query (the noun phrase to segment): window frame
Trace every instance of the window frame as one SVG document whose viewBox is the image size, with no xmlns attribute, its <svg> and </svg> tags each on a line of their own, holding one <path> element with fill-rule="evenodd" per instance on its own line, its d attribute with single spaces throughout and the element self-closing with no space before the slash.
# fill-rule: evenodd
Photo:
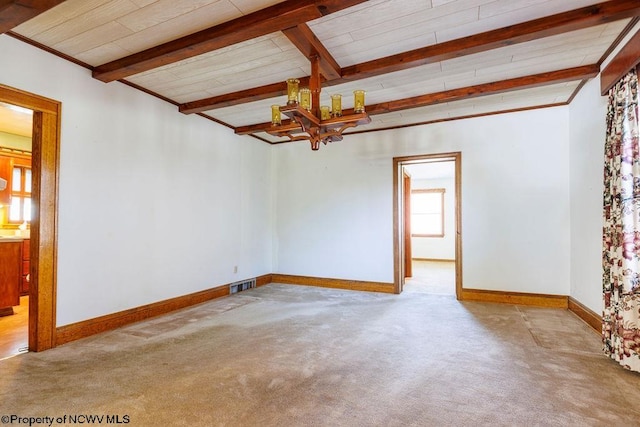
<svg viewBox="0 0 640 427">
<path fill-rule="evenodd" d="M 10 159 L 10 179 L 8 183 L 8 187 L 10 198 L 17 197 L 22 197 L 20 209 L 20 221 L 10 219 L 11 202 L 5 205 L 4 212 L 0 217 L 0 225 L 8 229 L 12 229 L 16 228 L 25 221 L 24 216 L 24 199 L 29 198 L 33 202 L 33 171 L 30 153 L 26 152 L 11 152 L 5 153 L 4 151 L 0 154 Z M 13 191 L 13 172 L 15 168 L 20 168 L 20 191 Z M 31 192 L 25 191 L 26 170 L 31 170 Z M 31 224 L 32 219 L 28 219 L 27 225 Z M 31 207 L 33 213 L 33 204 Z"/>
<path fill-rule="evenodd" d="M 423 189 L 411 189 L 411 197 L 415 194 L 436 193 L 440 193 L 440 204 L 441 208 L 440 211 L 440 215 L 441 233 L 430 234 L 416 233 L 413 232 L 413 226 L 411 232 L 411 237 L 418 237 L 441 238 L 445 238 L 445 198 L 446 188 L 425 188 Z M 414 224 L 413 218 L 414 214 L 413 209 L 413 202 L 411 205 L 411 224 Z"/>
</svg>

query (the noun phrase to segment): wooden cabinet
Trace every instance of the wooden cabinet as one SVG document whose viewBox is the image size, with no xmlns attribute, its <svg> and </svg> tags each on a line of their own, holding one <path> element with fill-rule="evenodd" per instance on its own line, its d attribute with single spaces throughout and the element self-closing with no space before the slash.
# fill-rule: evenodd
<svg viewBox="0 0 640 427">
<path fill-rule="evenodd" d="M 11 185 L 12 163 L 12 158 L 4 156 L 0 156 L 0 177 L 7 181 L 6 189 L 0 191 L 0 205 L 9 205 L 11 197 Z"/>
<path fill-rule="evenodd" d="M 29 295 L 30 270 L 30 239 L 24 239 L 22 247 L 22 275 L 20 293 L 22 295 Z"/>
<path fill-rule="evenodd" d="M 2 241 L 0 238 L 0 310 L 8 308 L 11 315 L 13 312 L 12 307 L 20 304 L 20 289 L 22 277 L 22 253 L 23 241 L 19 240 L 11 241 Z"/>
</svg>

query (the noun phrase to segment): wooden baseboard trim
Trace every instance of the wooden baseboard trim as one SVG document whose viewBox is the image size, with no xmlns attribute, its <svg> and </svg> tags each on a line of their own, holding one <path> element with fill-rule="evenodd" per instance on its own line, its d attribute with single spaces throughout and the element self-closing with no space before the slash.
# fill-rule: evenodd
<svg viewBox="0 0 640 427">
<path fill-rule="evenodd" d="M 105 332 L 137 322 L 202 303 L 211 300 L 229 295 L 229 284 L 206 290 L 130 309 L 56 328 L 56 345 L 60 345 L 96 334 Z M 256 286 L 261 286 L 271 282 L 271 274 L 256 277 Z"/>
<path fill-rule="evenodd" d="M 9 315 L 13 315 L 14 313 L 13 307 L 7 307 L 5 308 L 1 308 L 0 311 L 0 317 L 9 316 Z"/>
<path fill-rule="evenodd" d="M 554 308 L 568 308 L 568 297 L 560 295 L 536 294 L 489 290 L 469 289 L 462 289 L 460 300 L 465 301 L 490 302 L 497 303 L 536 306 Z"/>
<path fill-rule="evenodd" d="M 568 309 L 574 313 L 598 333 L 602 333 L 602 317 L 572 297 L 568 297 Z"/>
<path fill-rule="evenodd" d="M 272 274 L 272 283 L 292 284 L 308 286 L 312 286 L 339 289 L 362 291 L 373 292 L 394 293 L 394 283 L 374 282 L 328 278 L 324 278 L 301 276 L 280 274 Z"/>
<path fill-rule="evenodd" d="M 266 285 L 270 283 L 272 283 L 272 274 L 265 274 L 267 275 L 260 276 L 256 278 L 256 287 L 258 287 Z"/>
<path fill-rule="evenodd" d="M 210 289 L 138 307 L 72 324 L 56 328 L 56 336 L 55 345 L 60 345 L 96 334 L 116 329 L 134 323 L 218 298 L 229 295 L 229 284 Z M 559 295 L 536 294 L 501 291 L 472 289 L 462 289 L 460 301 L 470 301 L 514 304 L 568 309 L 573 312 L 595 330 L 599 332 L 603 318 L 573 298 Z M 256 286 L 262 286 L 272 283 L 290 284 L 370 292 L 395 293 L 393 283 L 363 281 L 278 274 L 266 274 L 256 278 Z"/>
</svg>

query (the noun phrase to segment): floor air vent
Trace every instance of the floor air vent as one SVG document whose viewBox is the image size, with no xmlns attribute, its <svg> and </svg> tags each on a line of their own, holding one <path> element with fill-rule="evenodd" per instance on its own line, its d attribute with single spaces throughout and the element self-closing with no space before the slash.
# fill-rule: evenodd
<svg viewBox="0 0 640 427">
<path fill-rule="evenodd" d="M 239 292 L 256 287 L 256 279 L 254 278 L 255 279 L 251 279 L 244 281 L 238 282 L 230 284 L 230 294 L 238 293 Z"/>
</svg>

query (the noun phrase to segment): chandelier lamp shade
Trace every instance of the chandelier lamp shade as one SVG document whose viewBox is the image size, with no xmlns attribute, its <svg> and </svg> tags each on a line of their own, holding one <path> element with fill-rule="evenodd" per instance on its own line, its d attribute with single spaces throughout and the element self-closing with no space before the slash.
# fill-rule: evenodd
<svg viewBox="0 0 640 427">
<path fill-rule="evenodd" d="M 271 105 L 271 127 L 266 131 L 271 135 L 281 137 L 287 137 L 292 141 L 310 140 L 312 150 L 318 150 L 321 142 L 325 145 L 330 142 L 343 140 L 343 131 L 349 128 L 364 124 L 368 124 L 371 120 L 365 111 L 365 91 L 361 90 L 354 91 L 354 107 L 352 111 L 342 111 L 342 97 L 339 93 L 331 95 L 331 107 L 324 105 L 320 106 L 320 59 L 317 55 L 311 58 L 311 75 L 309 81 L 309 88 L 299 88 L 299 79 L 287 79 L 287 102 L 285 106 Z M 284 125 L 282 121 L 282 114 L 292 120 Z"/>
</svg>

